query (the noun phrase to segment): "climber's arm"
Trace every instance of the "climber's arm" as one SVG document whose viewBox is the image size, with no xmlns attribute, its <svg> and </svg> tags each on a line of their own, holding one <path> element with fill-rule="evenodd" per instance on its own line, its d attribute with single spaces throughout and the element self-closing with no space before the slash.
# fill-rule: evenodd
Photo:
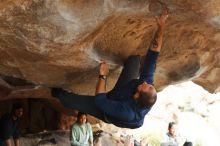
<svg viewBox="0 0 220 146">
<path fill-rule="evenodd" d="M 168 11 L 166 8 L 158 18 L 156 18 L 158 27 L 152 42 L 151 42 L 149 50 L 147 51 L 143 66 L 143 68 L 141 72 L 140 79 L 145 81 L 150 84 L 153 84 L 153 80 L 154 72 L 156 64 L 157 59 L 162 46 L 162 42 L 164 30 L 166 20 L 168 17 Z"/>
<path fill-rule="evenodd" d="M 153 40 L 151 43 L 150 48 L 150 50 L 157 52 L 160 52 L 162 45 L 163 34 L 164 32 L 165 23 L 168 17 L 168 10 L 167 8 L 163 10 L 162 14 L 158 17 L 156 17 L 157 24 L 157 28 L 158 27 Z"/>
<path fill-rule="evenodd" d="M 100 93 L 106 93 L 106 87 L 107 77 L 109 70 L 108 65 L 104 62 L 103 61 L 100 65 L 99 75 L 99 79 L 96 87 L 96 95 Z"/>
</svg>

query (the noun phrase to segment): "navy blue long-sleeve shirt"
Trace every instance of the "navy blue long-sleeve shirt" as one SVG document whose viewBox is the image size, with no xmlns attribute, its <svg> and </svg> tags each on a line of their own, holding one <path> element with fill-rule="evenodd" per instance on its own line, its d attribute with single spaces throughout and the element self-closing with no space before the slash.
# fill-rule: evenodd
<svg viewBox="0 0 220 146">
<path fill-rule="evenodd" d="M 149 112 L 151 108 L 143 108 L 138 105 L 133 98 L 132 98 L 136 90 L 137 86 L 144 82 L 145 81 L 149 84 L 153 84 L 153 78 L 157 57 L 158 59 L 159 52 L 151 51 L 153 50 L 148 50 L 147 54 L 146 55 L 144 63 L 143 70 L 140 75 L 140 79 L 135 79 L 131 81 L 121 89 L 116 89 L 116 91 L 107 93 L 101 93 L 96 95 L 95 102 L 96 106 L 102 111 L 103 111 L 108 121 L 119 127 L 132 128 L 137 128 L 141 126 L 142 126 L 144 119 L 145 115 Z"/>
</svg>

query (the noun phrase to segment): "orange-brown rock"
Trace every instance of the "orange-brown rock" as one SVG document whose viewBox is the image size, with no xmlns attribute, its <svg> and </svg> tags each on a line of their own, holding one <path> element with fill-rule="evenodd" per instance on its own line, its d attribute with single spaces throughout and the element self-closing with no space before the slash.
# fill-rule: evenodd
<svg viewBox="0 0 220 146">
<path fill-rule="evenodd" d="M 59 86 L 64 88 L 68 88 L 75 92 L 82 94 L 94 94 L 96 81 L 98 73 L 98 67 L 100 60 L 105 60 L 110 63 L 111 69 L 109 80 L 109 89 L 112 88 L 118 76 L 120 71 L 119 67 L 127 57 L 135 52 L 137 52 L 144 56 L 156 28 L 154 18 L 161 10 L 163 6 L 167 6 L 170 10 L 171 14 L 167 24 L 164 36 L 164 42 L 161 54 L 158 61 L 155 79 L 155 85 L 159 90 L 168 85 L 187 80 L 191 80 L 212 92 L 219 90 L 220 76 L 220 55 L 219 51 L 220 41 L 220 10 L 220 1 L 210 0 L 148 0 L 119 0 L 59 0 L 55 1 L 51 0 L 46 1 L 42 0 L 3 0 L 0 4 L 0 74 L 3 76 L 10 76 L 23 79 L 34 84 L 46 86 Z"/>
</svg>

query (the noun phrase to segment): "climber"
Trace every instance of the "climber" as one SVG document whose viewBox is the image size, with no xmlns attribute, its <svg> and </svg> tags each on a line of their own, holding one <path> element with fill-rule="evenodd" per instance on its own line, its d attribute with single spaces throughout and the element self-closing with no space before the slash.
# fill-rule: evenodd
<svg viewBox="0 0 220 146">
<path fill-rule="evenodd" d="M 155 103 L 157 99 L 156 89 L 153 84 L 153 79 L 156 62 L 162 45 L 162 38 L 166 21 L 168 17 L 168 11 L 169 10 L 165 9 L 160 16 L 156 18 L 157 26 L 158 27 L 154 37 L 146 54 L 145 60 L 142 69 L 141 73 L 139 73 L 140 69 L 140 57 L 137 55 L 132 55 L 125 61 L 123 69 L 115 86 L 110 92 L 106 92 L 106 88 L 107 76 L 109 71 L 108 66 L 106 62 L 102 62 L 100 65 L 100 73 L 98 83 L 96 89 L 96 96 L 92 96 L 78 95 L 67 91 L 60 88 L 52 88 L 51 90 L 45 87 L 37 87 L 29 89 L 16 90 L 10 87 L 7 87 L 5 82 L 0 80 L 0 89 L 2 93 L 0 95 L 1 99 L 13 98 L 9 94 L 19 95 L 23 95 L 20 97 L 30 97 L 34 93 L 41 98 L 58 99 L 65 108 L 79 110 L 79 111 L 93 116 L 102 120 L 107 123 L 111 123 L 119 127 L 132 128 L 137 128 L 142 126 L 145 116 L 150 110 Z M 43 91 L 44 93 L 38 95 L 36 92 Z M 50 92 L 52 96 L 57 98 L 51 98 Z"/>
<path fill-rule="evenodd" d="M 155 103 L 157 99 L 156 89 L 153 84 L 153 79 L 156 62 L 162 45 L 162 38 L 166 21 L 168 17 L 168 9 L 166 8 L 159 17 L 156 18 L 157 25 L 158 27 L 153 40 L 147 53 L 145 59 L 143 69 L 139 77 L 140 63 L 140 57 L 137 55 L 132 55 L 125 61 L 123 69 L 115 86 L 110 92 L 106 92 L 106 88 L 107 76 L 109 71 L 108 66 L 106 62 L 102 62 L 100 65 L 100 73 L 99 78 L 96 89 L 96 96 L 92 96 L 78 95 L 67 91 L 60 88 L 53 88 L 51 92 L 53 96 L 58 98 L 63 105 L 67 108 L 75 109 L 85 113 L 89 114 L 98 118 L 102 120 L 107 123 L 111 123 L 119 127 L 130 128 L 137 128 L 142 126 L 145 116 L 150 110 Z"/>
</svg>

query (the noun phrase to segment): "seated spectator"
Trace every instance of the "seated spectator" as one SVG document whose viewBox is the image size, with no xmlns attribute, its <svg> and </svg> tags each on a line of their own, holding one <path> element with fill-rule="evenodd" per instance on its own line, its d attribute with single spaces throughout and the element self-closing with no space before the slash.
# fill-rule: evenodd
<svg viewBox="0 0 220 146">
<path fill-rule="evenodd" d="M 87 122 L 87 118 L 86 114 L 79 112 L 77 118 L 77 122 L 73 124 L 71 132 L 71 136 L 70 138 L 71 142 L 71 146 L 93 146 L 93 134 L 91 125 Z"/>
<path fill-rule="evenodd" d="M 11 139 L 13 138 L 15 146 L 19 146 L 21 144 L 19 144 L 20 124 L 20 118 L 22 117 L 23 113 L 23 106 L 22 106 L 19 104 L 14 104 L 12 108 L 11 113 L 7 113 L 1 117 L 0 122 L 0 146 L 12 146 L 12 142 L 13 143 Z"/>
<path fill-rule="evenodd" d="M 177 146 L 181 145 L 178 143 L 180 143 L 177 136 L 176 131 L 176 123 L 172 122 L 170 122 L 168 126 L 168 132 L 165 136 L 161 143 L 161 146 Z"/>
</svg>

